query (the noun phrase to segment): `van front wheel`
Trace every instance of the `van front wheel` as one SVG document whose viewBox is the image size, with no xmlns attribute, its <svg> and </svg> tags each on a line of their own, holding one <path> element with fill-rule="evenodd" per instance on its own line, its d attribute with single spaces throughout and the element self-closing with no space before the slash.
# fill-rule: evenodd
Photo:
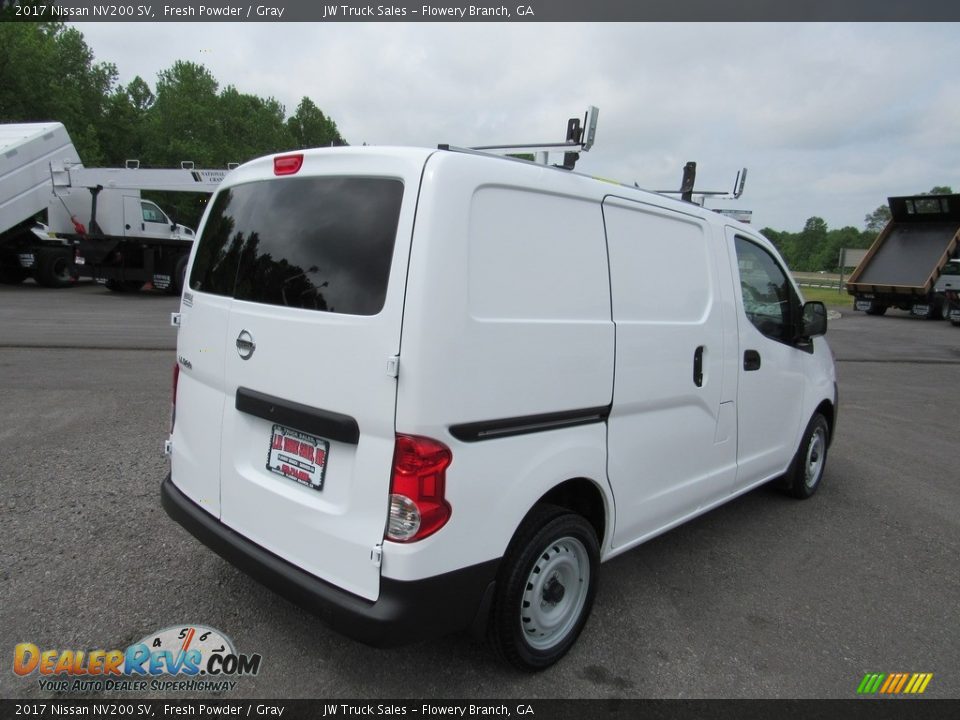
<svg viewBox="0 0 960 720">
<path fill-rule="evenodd" d="M 599 547 L 594 529 L 583 517 L 554 506 L 538 506 L 531 513 L 516 534 L 507 551 L 498 581 L 489 630 L 491 644 L 501 658 L 521 669 L 531 671 L 545 669 L 560 659 L 576 641 L 590 613 L 594 599 L 599 561 Z"/>
<path fill-rule="evenodd" d="M 829 439 L 829 426 L 823 414 L 815 413 L 808 425 L 797 453 L 784 480 L 784 487 L 787 493 L 796 499 L 808 499 L 818 490 L 825 469 Z"/>
</svg>

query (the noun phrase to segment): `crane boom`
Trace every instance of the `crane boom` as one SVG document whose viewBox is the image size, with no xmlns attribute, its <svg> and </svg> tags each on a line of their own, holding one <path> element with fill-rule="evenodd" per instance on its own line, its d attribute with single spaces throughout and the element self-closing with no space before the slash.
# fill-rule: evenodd
<svg viewBox="0 0 960 720">
<path fill-rule="evenodd" d="M 195 169 L 97 168 L 85 168 L 74 165 L 51 165 L 51 177 L 54 191 L 65 188 L 92 188 L 189 192 L 213 193 L 229 171 L 225 169 Z"/>
</svg>

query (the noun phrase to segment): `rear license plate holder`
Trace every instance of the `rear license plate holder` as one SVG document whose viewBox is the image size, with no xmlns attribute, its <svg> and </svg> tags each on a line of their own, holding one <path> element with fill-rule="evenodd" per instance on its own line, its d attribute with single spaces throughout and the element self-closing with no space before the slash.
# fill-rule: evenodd
<svg viewBox="0 0 960 720">
<path fill-rule="evenodd" d="M 329 450 L 329 441 L 279 424 L 273 424 L 271 432 L 266 467 L 268 471 L 286 478 L 306 487 L 319 491 L 323 490 Z"/>
</svg>

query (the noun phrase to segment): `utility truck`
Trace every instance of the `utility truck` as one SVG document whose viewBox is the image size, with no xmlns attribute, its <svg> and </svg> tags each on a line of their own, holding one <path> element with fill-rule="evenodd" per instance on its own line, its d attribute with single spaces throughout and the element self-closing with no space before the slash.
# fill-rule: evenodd
<svg viewBox="0 0 960 720">
<path fill-rule="evenodd" d="M 40 124 L 0 125 L 0 222 L 0 283 L 18 283 L 31 276 L 41 284 L 50 287 L 70 286 L 79 276 L 92 277 L 114 291 L 137 290 L 149 281 L 157 288 L 179 294 L 187 259 L 194 237 L 193 230 L 175 222 L 155 203 L 141 197 L 141 190 L 213 193 L 228 170 L 199 170 L 187 161 L 178 169 L 140 169 L 138 161 L 128 161 L 125 168 L 84 168 L 62 124 L 56 123 Z M 37 224 L 36 217 L 46 212 L 47 225 Z"/>
<path fill-rule="evenodd" d="M 946 318 L 949 311 L 944 286 L 937 284 L 951 258 L 956 254 L 960 240 L 960 194 L 945 195 L 923 195 L 888 198 L 891 219 L 847 281 L 847 290 L 854 298 L 854 309 L 872 315 L 883 315 L 889 307 L 895 307 L 925 318 Z"/>
</svg>

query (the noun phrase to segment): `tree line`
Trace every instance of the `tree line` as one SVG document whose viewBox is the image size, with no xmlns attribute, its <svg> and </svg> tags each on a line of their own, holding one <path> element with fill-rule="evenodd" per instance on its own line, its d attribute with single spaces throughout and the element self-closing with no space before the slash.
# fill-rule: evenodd
<svg viewBox="0 0 960 720">
<path fill-rule="evenodd" d="M 159 73 L 153 86 L 138 76 L 124 86 L 113 63 L 96 61 L 80 30 L 54 22 L 0 22 L 0 123 L 60 121 L 65 126 L 85 166 L 122 167 L 127 159 L 138 159 L 144 167 L 179 167 L 182 161 L 193 161 L 197 167 L 218 168 L 282 150 L 347 144 L 333 121 L 308 97 L 303 97 L 293 114 L 288 117 L 283 105 L 273 97 L 265 98 L 241 91 L 232 85 L 222 86 L 203 65 L 181 60 Z M 183 193 L 150 193 L 180 221 L 195 225 L 202 211 L 203 198 Z"/>
<path fill-rule="evenodd" d="M 347 144 L 332 119 L 305 95 L 291 116 L 277 99 L 242 92 L 231 84 L 223 87 L 203 65 L 181 60 L 159 73 L 153 86 L 138 76 L 123 86 L 114 63 L 96 61 L 80 30 L 54 22 L 0 22 L 0 122 L 32 122 L 57 121 L 64 124 L 86 166 L 122 166 L 127 159 L 138 159 L 146 167 L 178 167 L 181 161 L 192 160 L 197 167 L 218 168 L 282 150 Z M 846 227 L 831 230 L 821 217 L 810 217 L 800 232 L 779 231 L 768 227 L 761 231 L 776 245 L 792 269 L 800 271 L 836 270 L 841 248 L 868 248 L 889 218 L 889 208 L 883 204 L 864 218 L 864 228 Z M 202 200 L 178 193 L 150 194 L 182 222 L 195 225 L 202 210 Z M 950 187 L 934 187 L 930 193 L 951 193 Z"/>
<path fill-rule="evenodd" d="M 115 64 L 96 61 L 80 30 L 57 23 L 18 23 L 0 22 L 0 118 L 4 122 L 58 121 L 65 125 L 84 163 L 89 166 L 118 166 L 132 157 L 149 167 L 177 167 L 182 160 L 193 160 L 198 167 L 221 167 L 280 150 L 346 144 L 334 121 L 322 112 L 309 97 L 303 97 L 292 116 L 286 117 L 284 106 L 273 97 L 265 98 L 242 92 L 232 85 L 222 87 L 205 66 L 183 60 L 160 72 L 153 86 L 138 76 L 125 86 L 119 83 Z"/>
</svg>

